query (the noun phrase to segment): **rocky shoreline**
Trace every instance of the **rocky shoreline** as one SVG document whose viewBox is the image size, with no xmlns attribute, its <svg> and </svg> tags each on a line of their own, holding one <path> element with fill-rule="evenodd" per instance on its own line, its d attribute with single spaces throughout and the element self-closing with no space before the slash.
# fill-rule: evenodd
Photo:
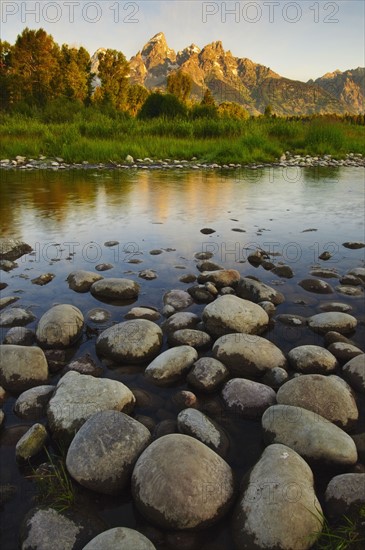
<svg viewBox="0 0 365 550">
<path fill-rule="evenodd" d="M 37 160 L 18 155 L 13 159 L 4 159 L 0 160 L 0 169 L 9 170 L 13 169 L 24 170 L 50 170 L 54 171 L 63 170 L 85 170 L 90 169 L 105 170 L 115 169 L 126 170 L 136 169 L 149 170 L 159 169 L 166 170 L 179 170 L 183 169 L 188 170 L 216 170 L 221 169 L 226 170 L 249 169 L 253 170 L 273 167 L 277 168 L 296 167 L 365 167 L 365 157 L 361 154 L 357 154 L 351 153 L 347 154 L 345 159 L 336 159 L 329 155 L 320 156 L 300 155 L 294 155 L 289 152 L 285 152 L 277 162 L 267 163 L 253 163 L 249 164 L 231 163 L 227 164 L 211 163 L 199 163 L 195 157 L 189 160 L 183 159 L 164 159 L 154 160 L 149 158 L 139 159 L 135 159 L 128 154 L 125 161 L 120 163 L 110 161 L 106 163 L 91 163 L 87 161 L 80 163 L 67 163 L 60 157 L 48 158 L 41 155 Z"/>
<path fill-rule="evenodd" d="M 20 536 L 21 548 L 47 548 L 64 549 L 124 548 L 150 550 L 154 548 L 199 549 L 217 548 L 204 545 L 204 529 L 228 520 L 235 548 L 302 550 L 312 548 L 325 522 L 358 513 L 359 506 L 365 506 L 365 435 L 363 423 L 365 384 L 365 352 L 351 340 L 364 321 L 353 316 L 351 305 L 341 302 L 341 295 L 356 300 L 364 298 L 365 268 L 355 265 L 341 276 L 341 286 L 335 288 L 316 276 L 298 282 L 304 296 L 334 294 L 333 301 L 325 300 L 317 312 L 307 317 L 279 312 L 287 297 L 272 286 L 215 263 L 212 252 L 196 252 L 195 257 L 197 272 L 185 277 L 188 288 L 164 291 L 160 310 L 145 306 L 130 307 L 124 321 L 99 329 L 110 314 L 107 306 L 137 299 L 142 287 L 133 279 L 105 276 L 99 272 L 76 270 L 68 275 L 69 302 L 53 305 L 36 322 L 35 331 L 25 327 L 36 319 L 32 312 L 13 305 L 12 296 L 1 298 L 0 326 L 9 328 L 0 347 L 0 404 L 15 396 L 14 413 L 27 426 L 14 446 L 14 457 L 20 465 L 36 463 L 46 447 L 58 441 L 66 450 L 65 469 L 77 487 L 87 489 L 92 496 L 107 495 L 117 498 L 131 491 L 133 503 L 144 522 L 136 530 L 124 527 L 122 517 L 117 527 L 111 528 L 99 518 L 72 508 L 62 512 L 49 506 L 34 506 L 24 518 Z M 238 477 L 233 467 L 238 447 L 227 427 L 231 423 L 254 423 L 264 442 L 264 451 L 249 471 Z M 295 345 L 287 354 L 265 336 L 275 322 L 287 327 L 303 327 L 316 337 L 316 344 Z M 149 387 L 171 392 L 165 408 L 163 396 L 106 376 L 123 368 L 141 374 Z M 30 246 L 21 241 L 3 238 L 0 242 L 0 261 L 11 262 L 32 251 Z M 69 358 L 64 354 L 78 344 L 93 320 L 94 330 L 90 336 L 100 364 L 88 356 Z M 72 304 L 72 297 L 88 293 L 101 302 L 101 308 L 84 311 Z M 325 467 L 332 475 L 321 500 L 317 497 L 318 472 Z M 264 266 L 275 258 L 258 249 L 249 260 Z M 278 277 L 294 277 L 283 265 L 270 265 Z M 365 243 L 342 243 L 349 250 L 365 247 Z M 38 466 L 38 476 L 51 467 L 49 463 Z M 0 423 L 6 424 L 6 415 L 0 409 Z M 186 389 L 173 391 L 175 386 L 186 384 Z M 45 278 L 41 286 L 51 283 L 53 278 Z M 199 314 L 188 310 L 199 305 Z"/>
</svg>

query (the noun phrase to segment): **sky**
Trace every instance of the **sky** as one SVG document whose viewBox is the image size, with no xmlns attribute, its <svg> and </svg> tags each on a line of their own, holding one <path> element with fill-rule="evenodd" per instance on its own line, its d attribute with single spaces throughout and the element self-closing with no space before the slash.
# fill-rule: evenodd
<svg viewBox="0 0 365 550">
<path fill-rule="evenodd" d="M 62 0 L 56 1 L 1 0 L 1 38 L 13 43 L 25 27 L 32 29 L 43 28 L 52 35 L 57 43 L 84 47 L 92 54 L 100 47 L 117 49 L 123 52 L 128 59 L 140 50 L 147 41 L 158 32 L 164 32 L 169 46 L 177 51 L 193 43 L 201 48 L 214 41 L 221 40 L 224 48 L 237 57 L 245 57 L 269 67 L 284 77 L 305 81 L 338 69 L 342 71 L 365 65 L 365 3 L 361 0 L 296 0 L 244 0 L 240 1 L 164 0 L 125 0 Z"/>
</svg>

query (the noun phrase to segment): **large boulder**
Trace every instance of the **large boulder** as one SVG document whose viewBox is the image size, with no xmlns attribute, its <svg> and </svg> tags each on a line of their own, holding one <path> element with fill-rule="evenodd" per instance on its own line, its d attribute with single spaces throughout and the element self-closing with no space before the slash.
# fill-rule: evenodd
<svg viewBox="0 0 365 550">
<path fill-rule="evenodd" d="M 256 303 L 267 301 L 271 302 L 275 305 L 278 305 L 284 302 L 285 299 L 282 293 L 269 286 L 264 283 L 248 278 L 242 278 L 238 283 L 236 287 L 236 292 L 239 297 L 249 300 Z"/>
<path fill-rule="evenodd" d="M 80 338 L 84 324 L 84 318 L 80 310 L 74 306 L 69 304 L 61 304 L 53 307 L 46 312 L 41 318 L 37 326 L 36 335 L 37 340 L 40 345 L 45 348 L 66 348 L 72 345 Z"/>
<path fill-rule="evenodd" d="M 103 532 L 98 535 L 87 544 L 82 550 L 156 550 L 155 547 L 150 540 L 136 530 L 124 527 L 117 527 Z"/>
<path fill-rule="evenodd" d="M 17 392 L 21 392 L 45 383 L 48 378 L 48 366 L 46 358 L 43 351 L 39 347 L 35 347 L 12 345 L 0 345 L 0 385 L 7 390 Z"/>
<path fill-rule="evenodd" d="M 266 448 L 258 462 L 246 476 L 242 482 L 241 494 L 233 515 L 233 535 L 237 549 L 261 550 L 265 549 L 290 550 L 296 549 L 305 550 L 311 548 L 322 529 L 323 519 L 321 507 L 314 490 L 314 483 L 312 471 L 306 462 L 294 451 L 289 447 L 279 444 L 274 444 Z"/>
<path fill-rule="evenodd" d="M 138 509 L 147 520 L 160 527 L 172 530 L 182 530 L 206 527 L 214 523 L 223 517 L 228 510 L 234 495 L 233 473 L 229 465 L 217 454 L 199 441 L 189 436 L 180 434 L 170 434 L 159 438 L 150 445 L 139 458 L 135 466 L 132 477 L 132 493 L 134 501 Z"/>
<path fill-rule="evenodd" d="M 60 439 L 69 442 L 75 434 L 89 417 L 100 411 L 111 410 L 129 412 L 134 408 L 135 398 L 132 392 L 121 382 L 108 379 L 100 379 L 87 375 L 82 375 L 74 371 L 70 371 L 62 377 L 58 383 L 54 394 L 48 404 L 47 415 L 51 431 Z"/>
<path fill-rule="evenodd" d="M 119 278 L 105 278 L 93 283 L 90 288 L 91 294 L 97 298 L 113 301 L 125 301 L 137 298 L 140 290 L 140 285 L 131 279 Z"/>
<path fill-rule="evenodd" d="M 213 302 L 207 305 L 204 310 L 202 317 L 207 331 L 215 337 L 231 333 L 237 333 L 258 334 L 264 331 L 267 327 L 269 322 L 269 318 L 266 312 L 258 305 L 233 295 L 225 295 L 219 297 Z"/>
<path fill-rule="evenodd" d="M 282 368 L 286 368 L 286 359 L 284 355 L 278 347 L 268 340 L 259 336 L 239 333 L 225 335 L 217 339 L 213 347 L 213 356 L 224 364 L 229 370 L 231 374 L 237 377 L 261 377 L 268 371 L 278 367 Z"/>
<path fill-rule="evenodd" d="M 159 353 L 162 343 L 163 335 L 159 326 L 155 323 L 151 321 L 143 319 L 122 322 L 107 329 L 101 333 L 96 342 L 96 349 L 99 354 L 104 356 L 117 362 L 127 362 L 133 364 L 143 363 L 151 360 Z"/>
<path fill-rule="evenodd" d="M 357 405 L 350 387 L 342 379 L 335 375 L 327 376 L 314 374 L 300 376 L 287 381 L 284 385 L 279 388 L 277 395 L 277 402 L 280 404 L 297 406 L 314 412 L 332 422 L 345 430 L 349 429 L 354 425 L 358 418 L 358 412 Z"/>
<path fill-rule="evenodd" d="M 280 443 L 293 449 L 306 460 L 315 463 L 326 463 L 338 466 L 351 466 L 357 462 L 357 452 L 355 444 L 351 437 L 338 427 L 318 414 L 300 407 L 288 405 L 274 405 L 266 410 L 262 418 L 262 424 L 264 439 L 267 444 Z"/>
<path fill-rule="evenodd" d="M 150 432 L 144 425 L 121 412 L 113 411 L 102 411 L 88 418 L 74 437 L 67 453 L 66 464 L 68 471 L 74 479 L 83 486 L 95 491 L 108 494 L 115 494 L 121 492 L 129 481 L 134 464 L 141 453 L 150 441 Z"/>
<path fill-rule="evenodd" d="M 198 358 L 198 352 L 191 346 L 184 345 L 169 349 L 162 353 L 149 364 L 145 371 L 146 378 L 155 384 L 161 386 L 167 386 L 180 380 L 185 373 L 190 369 L 193 364 Z"/>
</svg>

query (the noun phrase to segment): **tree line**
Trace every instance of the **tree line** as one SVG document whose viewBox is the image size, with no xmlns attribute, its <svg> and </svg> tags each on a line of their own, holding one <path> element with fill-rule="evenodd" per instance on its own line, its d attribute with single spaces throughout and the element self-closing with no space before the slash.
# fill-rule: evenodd
<svg viewBox="0 0 365 550">
<path fill-rule="evenodd" d="M 44 29 L 32 30 L 25 28 L 12 45 L 5 41 L 0 40 L 0 109 L 4 111 L 31 109 L 43 109 L 52 104 L 65 111 L 92 105 L 111 109 L 132 116 L 143 118 L 167 117 L 212 118 L 224 117 L 245 120 L 250 116 L 247 110 L 237 103 L 224 102 L 217 105 L 210 90 L 207 87 L 201 101 L 194 103 L 190 98 L 193 85 L 191 77 L 180 70 L 171 73 L 167 78 L 167 89 L 165 93 L 160 90 L 149 91 L 142 85 L 131 83 L 129 79 L 130 67 L 123 53 L 113 49 L 102 50 L 98 52 L 98 67 L 97 74 L 92 72 L 92 60 L 86 49 L 82 47 L 59 46 Z M 364 115 L 346 115 L 341 118 L 347 122 L 364 125 Z M 265 110 L 264 117 L 269 118 L 276 116 L 269 104 Z M 300 117 L 305 120 L 311 117 Z"/>
</svg>

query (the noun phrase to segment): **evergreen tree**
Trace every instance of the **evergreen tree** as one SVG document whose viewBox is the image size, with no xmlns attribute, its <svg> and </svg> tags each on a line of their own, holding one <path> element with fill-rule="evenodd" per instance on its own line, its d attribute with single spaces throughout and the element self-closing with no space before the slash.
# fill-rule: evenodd
<svg viewBox="0 0 365 550">
<path fill-rule="evenodd" d="M 60 91 L 63 96 L 71 100 L 76 100 L 87 104 L 90 100 L 92 92 L 92 83 L 91 62 L 89 53 L 83 47 L 79 48 L 70 48 L 66 45 L 63 45 L 60 54 Z"/>
<path fill-rule="evenodd" d="M 215 106 L 215 101 L 213 96 L 212 93 L 209 88 L 207 88 L 204 94 L 203 98 L 201 102 L 201 105 L 206 106 Z"/>
</svg>

